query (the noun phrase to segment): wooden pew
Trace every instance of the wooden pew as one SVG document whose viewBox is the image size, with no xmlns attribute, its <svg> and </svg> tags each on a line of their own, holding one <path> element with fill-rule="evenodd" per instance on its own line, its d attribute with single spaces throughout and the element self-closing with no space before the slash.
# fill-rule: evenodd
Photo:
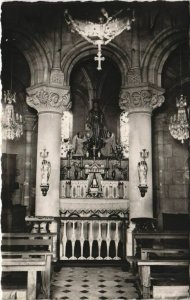
<svg viewBox="0 0 190 300">
<path fill-rule="evenodd" d="M 51 263 L 53 252 L 53 237 L 55 234 L 18 233 L 17 233 L 7 233 L 2 235 L 2 244 L 1 248 L 2 258 L 2 272 L 27 272 L 27 299 L 36 299 L 37 272 L 40 271 L 42 278 L 42 287 L 46 298 L 50 298 L 50 290 L 51 268 Z"/>
<path fill-rule="evenodd" d="M 171 267 L 172 266 L 176 268 L 183 267 L 187 267 L 189 271 L 189 277 L 190 275 L 190 260 L 140 260 L 142 261 L 138 261 L 139 273 L 141 284 L 142 289 L 143 299 L 149 299 L 151 296 L 151 267 L 160 266 L 167 266 Z M 189 291 L 189 297 L 190 295 L 190 286 L 188 287 Z"/>
<path fill-rule="evenodd" d="M 158 248 L 160 249 L 152 248 L 141 248 L 141 260 L 148 260 L 151 253 L 160 256 L 166 257 L 170 256 L 170 258 L 175 257 L 181 257 L 186 256 L 190 253 L 188 249 L 178 249 Z"/>
<path fill-rule="evenodd" d="M 151 247 L 153 247 L 153 242 L 157 241 L 163 244 L 166 242 L 171 242 L 178 241 L 186 244 L 181 248 L 188 248 L 189 246 L 189 232 L 175 232 L 171 231 L 173 232 L 133 232 L 133 254 L 135 257 L 136 251 L 136 245 L 139 241 L 143 244 L 148 241 L 152 243 Z M 147 248 L 143 245 L 142 246 L 143 248 Z"/>
<path fill-rule="evenodd" d="M 178 231 L 178 232 L 171 231 L 165 232 L 138 232 L 134 231 L 133 234 L 133 256 L 131 257 L 127 257 L 130 262 L 132 271 L 134 272 L 134 275 L 137 271 L 137 262 L 141 257 L 141 248 L 153 249 L 155 242 L 158 244 L 159 242 L 161 246 L 161 247 L 166 249 L 166 248 L 170 249 L 171 247 L 167 245 L 168 246 L 164 247 L 164 243 L 172 241 L 171 242 L 175 241 L 182 242 L 184 245 L 180 248 L 184 249 L 188 248 L 190 235 L 189 232 L 184 231 L 182 232 Z M 174 249 L 179 247 L 177 247 L 175 245 Z"/>
</svg>

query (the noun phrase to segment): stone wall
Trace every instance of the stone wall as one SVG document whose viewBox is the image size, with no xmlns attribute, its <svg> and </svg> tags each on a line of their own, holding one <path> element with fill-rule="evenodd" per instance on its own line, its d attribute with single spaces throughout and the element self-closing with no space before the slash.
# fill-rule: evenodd
<svg viewBox="0 0 190 300">
<path fill-rule="evenodd" d="M 154 120 L 153 138 L 154 170 L 153 172 L 154 176 L 154 194 L 156 203 L 155 208 L 160 219 L 161 220 L 163 213 L 178 214 L 187 214 L 188 208 L 188 191 L 189 175 L 187 159 L 188 157 L 188 151 L 186 143 L 182 144 L 171 136 L 168 128 L 168 124 L 169 118 L 165 112 L 156 116 Z"/>
</svg>

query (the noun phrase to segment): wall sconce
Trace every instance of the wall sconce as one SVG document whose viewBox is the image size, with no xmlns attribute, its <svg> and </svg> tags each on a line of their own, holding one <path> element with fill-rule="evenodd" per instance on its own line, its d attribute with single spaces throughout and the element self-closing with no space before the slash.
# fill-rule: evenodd
<svg viewBox="0 0 190 300">
<path fill-rule="evenodd" d="M 43 158 L 41 168 L 41 184 L 40 186 L 42 193 L 43 196 L 46 196 L 49 189 L 49 184 L 48 182 L 50 177 L 51 169 L 51 163 L 45 158 L 47 158 L 49 154 L 50 153 L 46 151 L 46 149 L 45 147 L 41 153 L 40 151 L 40 157 L 42 157 Z"/>
<path fill-rule="evenodd" d="M 141 195 L 141 197 L 144 197 L 146 193 L 148 188 L 147 183 L 147 176 L 148 168 L 147 164 L 145 160 L 148 158 L 149 154 L 149 153 L 146 149 L 142 149 L 141 153 L 140 151 L 140 156 L 142 160 L 138 163 L 138 168 L 139 184 L 138 188 L 139 188 Z"/>
</svg>

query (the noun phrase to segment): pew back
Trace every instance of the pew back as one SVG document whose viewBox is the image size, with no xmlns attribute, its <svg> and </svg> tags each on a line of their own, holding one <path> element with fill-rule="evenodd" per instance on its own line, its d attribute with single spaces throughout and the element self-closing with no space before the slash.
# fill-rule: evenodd
<svg viewBox="0 0 190 300">
<path fill-rule="evenodd" d="M 53 238 L 55 234 L 20 233 L 19 233 L 2 233 L 2 243 L 1 247 L 2 259 L 2 272 L 27 272 L 27 299 L 31 300 L 36 299 L 37 272 L 40 271 L 42 278 L 42 285 L 46 299 L 50 297 L 50 281 L 51 263 L 53 252 Z"/>
</svg>

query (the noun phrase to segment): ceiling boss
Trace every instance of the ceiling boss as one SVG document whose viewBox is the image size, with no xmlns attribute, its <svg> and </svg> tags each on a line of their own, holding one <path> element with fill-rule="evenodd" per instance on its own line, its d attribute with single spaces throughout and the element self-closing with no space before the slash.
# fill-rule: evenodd
<svg viewBox="0 0 190 300">
<path fill-rule="evenodd" d="M 85 21 L 79 20 L 74 20 L 68 12 L 68 10 L 65 10 L 65 19 L 68 25 L 70 25 L 72 31 L 75 31 L 81 35 L 84 39 L 98 47 L 97 57 L 95 55 L 94 60 L 98 62 L 97 70 L 102 70 L 101 63 L 106 58 L 102 56 L 102 45 L 106 45 L 110 42 L 117 36 L 122 33 L 125 29 L 129 30 L 131 29 L 131 25 L 135 20 L 134 16 L 129 16 L 130 12 L 131 12 L 129 8 L 127 11 L 127 16 L 121 17 L 120 19 L 116 17 L 122 14 L 123 10 L 121 10 L 114 14 L 113 16 L 109 17 L 108 12 L 103 7 L 101 10 L 101 15 L 98 22 Z"/>
</svg>

